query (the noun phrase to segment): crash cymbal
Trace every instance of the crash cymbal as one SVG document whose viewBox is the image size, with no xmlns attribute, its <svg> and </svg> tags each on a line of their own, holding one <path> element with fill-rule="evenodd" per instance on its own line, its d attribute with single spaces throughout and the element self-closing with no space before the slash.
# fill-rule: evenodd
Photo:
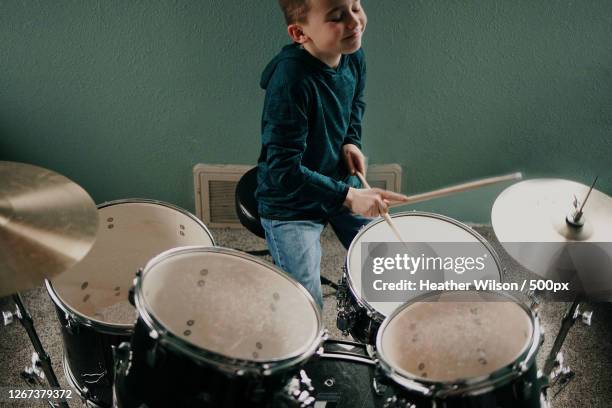
<svg viewBox="0 0 612 408">
<path fill-rule="evenodd" d="M 591 254 L 595 246 L 600 260 L 606 262 L 612 255 L 612 198 L 593 188 L 589 195 L 590 187 L 573 181 L 561 179 L 534 179 L 520 182 L 509 187 L 500 194 L 493 205 L 492 214 L 492 224 L 495 234 L 506 250 L 514 259 L 528 269 L 545 278 L 568 280 L 583 267 L 591 269 L 593 262 L 577 262 L 585 258 L 581 255 L 587 249 Z M 583 212 L 578 221 L 574 216 L 581 207 Z M 582 246 L 578 243 L 591 243 Z M 584 201 L 588 193 L 588 200 Z"/>
<path fill-rule="evenodd" d="M 558 179 L 534 179 L 520 182 L 513 185 L 504 190 L 497 198 L 492 208 L 492 225 L 499 240 L 507 242 L 555 242 L 578 241 L 605 242 L 612 241 L 612 198 L 594 188 L 584 207 L 582 220 L 585 224 L 581 227 L 575 227 L 566 221 L 567 216 L 574 208 L 574 196 L 580 201 L 584 199 L 590 187 L 573 181 Z"/>
<path fill-rule="evenodd" d="M 85 256 L 95 241 L 98 222 L 98 216 L 95 204 L 86 191 L 66 177 L 40 167 L 22 163 L 0 161 L 0 296 L 39 286 L 45 278 L 53 277 L 66 270 Z"/>
</svg>

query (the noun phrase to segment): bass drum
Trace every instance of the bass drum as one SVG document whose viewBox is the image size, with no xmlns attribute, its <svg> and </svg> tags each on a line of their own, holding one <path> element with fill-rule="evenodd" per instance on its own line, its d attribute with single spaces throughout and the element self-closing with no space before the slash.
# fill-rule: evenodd
<svg viewBox="0 0 612 408">
<path fill-rule="evenodd" d="M 337 295 L 338 311 L 337 326 L 344 334 L 350 334 L 358 341 L 370 344 L 375 344 L 378 329 L 383 320 L 402 304 L 420 294 L 416 292 L 400 302 L 367 302 L 362 295 L 362 243 L 372 243 L 399 242 L 383 218 L 378 218 L 364 227 L 355 237 L 350 246 L 347 255 L 345 268 Z M 481 253 L 488 254 L 487 279 L 501 281 L 501 265 L 498 256 L 486 239 L 468 226 L 448 217 L 436 214 L 415 211 L 396 213 L 391 216 L 396 227 L 405 242 L 416 243 L 432 243 L 436 242 L 459 243 L 472 243 L 481 247 Z"/>
<path fill-rule="evenodd" d="M 408 407 L 413 404 L 418 407 L 479 408 L 493 407 L 498 408 L 542 408 L 542 393 L 547 384 L 546 378 L 538 376 L 536 361 L 537 352 L 543 340 L 539 319 L 530 309 L 507 294 L 496 292 L 457 292 L 439 292 L 422 295 L 398 309 L 385 319 L 378 332 L 376 345 L 379 368 L 387 382 L 395 391 L 395 396 L 389 401 L 389 407 Z"/>
<path fill-rule="evenodd" d="M 152 257 L 170 248 L 188 245 L 214 245 L 212 236 L 204 224 L 193 215 L 173 205 L 157 201 L 140 199 L 130 199 L 105 203 L 98 206 L 99 226 L 96 242 L 84 259 L 66 272 L 46 283 L 47 290 L 54 304 L 60 323 L 64 348 L 63 365 L 66 379 L 78 392 L 87 405 L 106 407 L 112 406 L 113 364 L 112 347 L 130 339 L 137 315 L 135 310 L 128 300 L 128 294 L 138 269 L 143 267 Z"/>
<path fill-rule="evenodd" d="M 324 343 L 324 352 L 319 356 L 314 358 L 305 365 L 304 370 L 305 375 L 311 382 L 315 399 L 314 407 L 321 408 L 350 408 L 359 407 L 366 408 L 383 407 L 388 398 L 393 395 L 390 389 L 378 383 L 375 378 L 376 363 L 371 357 L 366 345 L 359 343 L 337 340 L 329 340 Z"/>
<path fill-rule="evenodd" d="M 134 299 L 139 315 L 131 342 L 122 344 L 116 354 L 116 405 L 120 407 L 270 407 L 282 406 L 275 401 L 290 401 L 289 395 L 283 395 L 285 388 L 302 364 L 315 354 L 324 339 L 324 333 L 321 313 L 313 298 L 301 285 L 275 266 L 239 251 L 216 247 L 186 247 L 166 251 L 150 261 L 136 280 Z"/>
</svg>

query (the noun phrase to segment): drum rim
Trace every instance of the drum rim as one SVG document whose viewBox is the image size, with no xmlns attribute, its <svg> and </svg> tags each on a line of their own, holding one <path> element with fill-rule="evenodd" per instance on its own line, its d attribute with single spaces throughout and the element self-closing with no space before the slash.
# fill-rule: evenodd
<svg viewBox="0 0 612 408">
<path fill-rule="evenodd" d="M 513 302 L 523 309 L 528 316 L 533 328 L 531 337 L 513 362 L 483 376 L 461 379 L 454 381 L 435 381 L 424 379 L 390 364 L 383 352 L 382 341 L 385 330 L 390 322 L 405 309 L 424 298 L 436 294 L 449 293 L 444 291 L 439 291 L 424 293 L 405 303 L 399 307 L 383 321 L 378 331 L 376 341 L 376 358 L 385 375 L 395 383 L 407 389 L 429 397 L 440 398 L 456 395 L 473 395 L 482 393 L 485 388 L 494 389 L 511 381 L 530 369 L 535 363 L 537 352 L 540 347 L 543 334 L 538 315 L 528 306 L 509 293 L 485 290 L 471 292 L 486 293 L 502 296 Z M 463 291 L 451 291 L 460 293 Z"/>
<path fill-rule="evenodd" d="M 234 249 L 217 246 L 213 247 L 203 246 L 186 246 L 171 249 L 163 252 L 150 260 L 136 279 L 135 283 L 134 298 L 139 317 L 149 331 L 149 335 L 157 339 L 166 346 L 185 354 L 201 362 L 241 374 L 247 371 L 265 375 L 270 375 L 296 365 L 308 359 L 320 349 L 321 345 L 327 338 L 327 331 L 324 327 L 322 313 L 311 294 L 289 275 L 277 267 L 254 256 Z M 235 256 L 253 261 L 274 271 L 294 285 L 306 298 L 315 314 L 317 329 L 310 344 L 289 355 L 280 358 L 263 361 L 257 361 L 238 359 L 205 349 L 183 339 L 165 328 L 149 309 L 149 305 L 144 298 L 142 285 L 148 270 L 164 260 L 179 254 L 191 252 L 208 252 L 225 254 Z"/>
<path fill-rule="evenodd" d="M 354 238 L 347 251 L 345 266 L 346 270 L 346 281 L 353 298 L 358 305 L 366 310 L 368 316 L 377 321 L 382 322 L 387 317 L 362 298 L 355 286 L 351 277 L 350 256 L 356 243 L 361 236 L 374 225 L 385 222 L 384 218 L 380 217 L 373 220 L 362 228 Z M 475 230 L 455 219 L 444 215 L 434 213 L 419 211 L 404 211 L 390 214 L 390 218 L 395 218 L 401 216 L 420 216 L 438 219 L 439 220 L 446 221 L 459 227 L 473 236 L 484 245 L 492 257 L 497 267 L 501 282 L 503 282 L 503 269 L 498 255 L 491 244 L 480 234 Z"/>
<path fill-rule="evenodd" d="M 67 316 L 84 326 L 93 328 L 105 333 L 114 334 L 131 334 L 133 331 L 134 323 L 130 324 L 126 324 L 107 322 L 93 318 L 82 313 L 69 305 L 59 294 L 55 289 L 50 279 L 45 279 L 45 283 L 48 294 L 55 305 Z M 97 210 L 107 207 L 124 204 L 149 204 L 163 206 L 179 212 L 191 219 L 202 227 L 211 240 L 213 246 L 216 246 L 214 238 L 209 230 L 201 220 L 188 211 L 173 204 L 157 200 L 142 198 L 129 198 L 103 202 L 97 206 Z M 134 271 L 134 278 L 136 278 L 137 271 Z"/>
</svg>

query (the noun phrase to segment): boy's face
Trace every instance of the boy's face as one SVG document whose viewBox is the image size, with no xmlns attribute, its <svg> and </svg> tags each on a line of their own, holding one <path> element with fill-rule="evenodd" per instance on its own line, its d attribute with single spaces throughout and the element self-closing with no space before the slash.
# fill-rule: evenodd
<svg viewBox="0 0 612 408">
<path fill-rule="evenodd" d="M 307 14 L 305 23 L 296 24 L 301 30 L 303 35 L 299 41 L 311 54 L 325 61 L 329 59 L 339 58 L 343 54 L 350 54 L 358 50 L 361 46 L 361 38 L 366 26 L 367 18 L 359 0 L 310 0 L 310 9 Z"/>
</svg>

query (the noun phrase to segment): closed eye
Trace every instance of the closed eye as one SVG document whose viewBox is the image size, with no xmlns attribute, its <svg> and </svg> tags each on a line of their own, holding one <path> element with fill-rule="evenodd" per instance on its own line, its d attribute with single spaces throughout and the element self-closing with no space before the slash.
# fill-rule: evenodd
<svg viewBox="0 0 612 408">
<path fill-rule="evenodd" d="M 343 17 L 344 17 L 344 13 L 340 12 L 339 13 L 333 14 L 329 17 L 330 19 L 329 21 L 335 22 L 339 22 L 342 21 Z"/>
</svg>

